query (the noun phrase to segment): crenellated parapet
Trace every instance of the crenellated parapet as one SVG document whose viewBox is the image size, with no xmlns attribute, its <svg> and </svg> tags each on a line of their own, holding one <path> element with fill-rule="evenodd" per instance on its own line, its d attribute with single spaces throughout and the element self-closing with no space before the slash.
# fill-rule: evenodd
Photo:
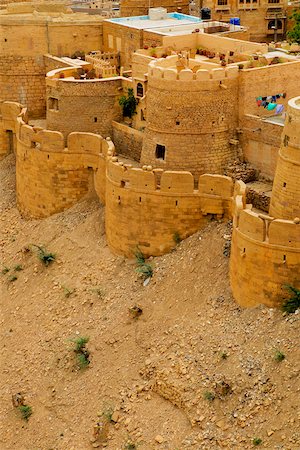
<svg viewBox="0 0 300 450">
<path fill-rule="evenodd" d="M 272 307 L 279 306 L 286 294 L 283 288 L 284 285 L 289 284 L 299 288 L 300 272 L 300 219 L 289 220 L 277 219 L 271 216 L 254 211 L 245 205 L 245 185 L 239 181 L 235 188 L 233 230 L 230 265 L 230 275 L 231 285 L 234 297 L 241 306 L 250 307 L 262 304 Z"/>
<path fill-rule="evenodd" d="M 220 67 L 216 67 L 216 64 L 200 62 L 197 65 L 197 61 L 193 60 L 192 68 L 188 67 L 179 71 L 172 65 L 178 60 L 177 56 L 171 56 L 150 62 L 149 66 L 148 75 L 149 79 L 153 78 L 158 80 L 175 81 L 189 82 L 190 81 L 223 81 L 237 79 L 239 70 L 238 66 L 233 65 L 224 68 Z"/>
<path fill-rule="evenodd" d="M 133 167 L 118 161 L 116 156 L 108 161 L 107 170 L 106 201 L 106 232 L 109 246 L 117 252 L 132 258 L 135 249 L 138 245 L 145 255 L 159 255 L 171 250 L 175 246 L 174 236 L 178 234 L 183 239 L 205 226 L 210 218 L 231 217 L 231 211 L 233 191 L 233 181 L 228 177 L 217 175 L 203 175 L 195 179 L 190 172 L 180 171 L 163 171 L 147 166 L 142 169 Z"/>
<path fill-rule="evenodd" d="M 105 180 L 106 158 L 114 154 L 114 146 L 110 139 L 105 140 L 98 134 L 76 132 L 69 134 L 66 147 L 63 134 L 56 131 L 47 130 L 29 125 L 27 119 L 27 112 L 25 108 L 17 108 L 16 104 L 6 104 L 0 108 L 8 113 L 9 109 L 16 112 L 21 111 L 15 118 L 16 162 L 17 204 L 24 216 L 37 218 L 46 217 L 71 207 L 84 196 L 95 190 L 101 201 L 105 201 Z"/>
</svg>

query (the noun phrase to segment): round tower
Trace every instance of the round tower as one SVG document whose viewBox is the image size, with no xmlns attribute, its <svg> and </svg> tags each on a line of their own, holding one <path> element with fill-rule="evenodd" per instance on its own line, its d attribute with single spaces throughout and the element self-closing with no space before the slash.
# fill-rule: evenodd
<svg viewBox="0 0 300 450">
<path fill-rule="evenodd" d="M 270 208 L 270 215 L 276 218 L 291 220 L 300 217 L 300 128 L 300 96 L 289 100 L 287 114 L 283 133 L 281 146 L 279 152 L 278 159 L 273 186 Z"/>
<path fill-rule="evenodd" d="M 148 82 L 146 102 L 147 124 L 145 132 L 141 157 L 141 163 L 168 170 L 185 170 L 190 171 L 196 176 L 206 173 L 216 174 L 221 173 L 228 162 L 236 157 L 237 148 L 235 139 L 235 135 L 238 122 L 238 103 L 237 94 L 238 68 L 234 66 L 209 69 L 195 60 L 189 60 L 186 68 L 179 70 L 178 65 L 179 61 L 177 55 L 149 63 Z"/>
<path fill-rule="evenodd" d="M 161 7 L 165 8 L 170 12 L 179 12 L 185 14 L 189 14 L 189 0 L 121 0 L 121 16 L 125 17 L 132 16 L 147 15 L 149 8 L 154 8 Z"/>
</svg>

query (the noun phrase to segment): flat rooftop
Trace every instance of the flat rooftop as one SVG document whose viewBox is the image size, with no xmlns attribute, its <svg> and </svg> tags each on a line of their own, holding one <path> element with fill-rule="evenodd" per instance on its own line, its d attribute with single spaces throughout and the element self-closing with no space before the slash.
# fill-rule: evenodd
<svg viewBox="0 0 300 450">
<path fill-rule="evenodd" d="M 109 22 L 114 23 L 132 28 L 141 29 L 147 29 L 162 28 L 166 27 L 171 28 L 177 25 L 183 26 L 184 25 L 191 25 L 203 22 L 201 19 L 196 17 L 179 13 L 173 12 L 175 13 L 167 13 L 165 18 L 156 20 L 150 19 L 149 15 L 141 16 L 124 17 L 108 19 L 105 21 Z"/>
</svg>

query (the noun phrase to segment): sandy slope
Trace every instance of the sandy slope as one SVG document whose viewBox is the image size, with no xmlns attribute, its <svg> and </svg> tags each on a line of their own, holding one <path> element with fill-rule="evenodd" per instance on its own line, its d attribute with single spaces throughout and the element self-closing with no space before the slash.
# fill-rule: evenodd
<svg viewBox="0 0 300 450">
<path fill-rule="evenodd" d="M 148 287 L 143 286 L 135 271 L 135 263 L 113 255 L 106 245 L 104 229 L 104 209 L 95 200 L 85 200 L 70 210 L 42 221 L 26 221 L 21 218 L 15 206 L 14 162 L 11 156 L 0 163 L 0 248 L 1 268 L 7 267 L 11 270 L 0 278 L 1 363 L 0 450 L 39 450 L 81 450 L 100 446 L 99 441 L 91 442 L 94 427 L 99 420 L 103 422 L 102 413 L 113 408 L 117 423 L 104 425 L 103 433 L 108 435 L 106 448 L 114 450 L 128 448 L 128 441 L 137 444 L 137 449 L 216 449 L 241 450 L 253 448 L 253 437 L 262 438 L 261 448 L 300 450 L 299 314 L 284 318 L 281 312 L 264 308 L 241 310 L 232 299 L 228 279 L 228 258 L 223 256 L 224 236 L 229 231 L 226 224 L 214 223 L 180 244 L 174 252 L 153 260 L 154 276 Z M 75 371 L 70 339 L 80 335 L 89 337 L 90 366 L 84 371 Z M 42 244 L 57 255 L 56 261 L 47 268 L 42 265 L 34 252 L 23 253 L 22 249 L 30 244 Z M 23 421 L 12 405 L 11 395 L 20 391 L 25 394 L 26 403 L 32 406 L 33 413 L 28 422 Z M 144 311 L 136 321 L 128 314 L 128 308 L 138 304 Z M 274 360 L 274 349 L 280 349 L 287 357 L 281 363 Z M 213 401 L 206 400 L 208 391 L 216 395 Z M 15 273 L 13 267 L 22 264 L 23 270 Z M 17 275 L 16 281 L 8 281 L 12 275 Z M 74 292 L 66 296 L 67 289 Z"/>
</svg>

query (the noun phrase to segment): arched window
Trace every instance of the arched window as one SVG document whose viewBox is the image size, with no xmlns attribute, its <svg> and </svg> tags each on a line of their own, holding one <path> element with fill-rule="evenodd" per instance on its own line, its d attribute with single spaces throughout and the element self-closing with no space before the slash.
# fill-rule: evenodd
<svg viewBox="0 0 300 450">
<path fill-rule="evenodd" d="M 142 83 L 138 83 L 137 86 L 137 97 L 143 97 L 144 95 L 144 89 Z"/>
</svg>

